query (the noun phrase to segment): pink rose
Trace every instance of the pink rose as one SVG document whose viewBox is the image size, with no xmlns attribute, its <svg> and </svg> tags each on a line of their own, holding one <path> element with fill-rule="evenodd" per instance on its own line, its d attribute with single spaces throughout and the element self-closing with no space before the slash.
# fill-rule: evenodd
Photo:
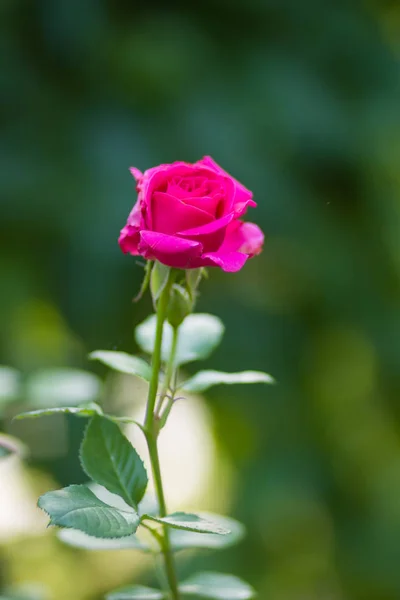
<svg viewBox="0 0 400 600">
<path fill-rule="evenodd" d="M 206 157 L 193 164 L 182 162 L 160 165 L 142 173 L 134 167 L 130 169 L 137 182 L 138 198 L 119 237 L 119 243 L 123 252 L 142 256 L 147 259 L 156 260 L 168 266 L 184 269 L 213 266 L 232 272 L 240 270 L 248 259 L 261 251 L 264 239 L 264 235 L 257 225 L 239 220 L 245 213 L 248 206 L 255 207 L 251 192 L 216 164 L 211 157 Z"/>
</svg>

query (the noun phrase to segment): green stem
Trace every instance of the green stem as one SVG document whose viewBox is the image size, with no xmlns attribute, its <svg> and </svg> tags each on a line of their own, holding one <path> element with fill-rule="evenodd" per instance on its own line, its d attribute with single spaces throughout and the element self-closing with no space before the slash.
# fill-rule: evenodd
<svg viewBox="0 0 400 600">
<path fill-rule="evenodd" d="M 157 440 L 153 438 L 147 438 L 147 442 L 154 480 L 155 488 L 159 506 L 159 512 L 161 517 L 167 516 L 167 512 L 162 480 L 157 444 Z M 173 600 L 180 600 L 176 571 L 170 542 L 168 528 L 163 526 L 164 535 L 163 538 L 162 551 L 164 558 L 164 564 L 168 582 Z"/>
<path fill-rule="evenodd" d="M 176 371 L 175 362 L 175 358 L 177 347 L 178 340 L 179 328 L 175 327 L 173 329 L 173 333 L 170 356 L 168 361 L 164 384 L 159 399 L 155 414 L 159 418 L 165 397 L 170 389 L 172 379 Z"/>
<path fill-rule="evenodd" d="M 152 363 L 152 375 L 150 383 L 146 411 L 144 426 L 144 430 L 147 443 L 160 515 L 162 517 L 167 516 L 167 511 L 160 466 L 157 441 L 159 430 L 155 421 L 155 406 L 159 381 L 159 374 L 161 363 L 161 352 L 164 321 L 166 317 L 171 287 L 176 275 L 172 269 L 169 274 L 168 280 L 159 298 L 157 305 L 157 319 L 155 340 Z M 173 555 L 170 542 L 168 529 L 164 525 L 163 530 L 163 539 L 162 550 L 167 578 L 172 600 L 180 600 L 177 578 Z M 174 359 L 172 351 L 168 361 L 167 374 L 167 378 L 170 365 Z"/>
<path fill-rule="evenodd" d="M 157 314 L 156 331 L 153 355 L 152 360 L 152 375 L 149 388 L 144 427 L 148 431 L 151 429 L 154 423 L 154 411 L 159 381 L 159 374 L 161 363 L 161 351 L 163 331 L 163 327 L 167 312 L 169 298 L 171 287 L 175 278 L 175 274 L 173 270 L 170 270 L 168 280 L 159 298 L 157 306 Z"/>
</svg>

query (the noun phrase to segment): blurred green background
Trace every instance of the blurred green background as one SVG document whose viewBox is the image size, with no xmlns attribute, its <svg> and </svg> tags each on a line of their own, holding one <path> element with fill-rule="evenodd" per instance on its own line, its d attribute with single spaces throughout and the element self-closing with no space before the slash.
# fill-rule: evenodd
<svg viewBox="0 0 400 600">
<path fill-rule="evenodd" d="M 400 7 L 398 1 L 324 0 L 204 0 L 200 3 L 114 0 L 1 0 L 0 13 L 2 71 L 0 267 L 0 362 L 18 369 L 25 379 L 42 368 L 69 367 L 92 371 L 103 377 L 106 371 L 88 362 L 85 354 L 96 348 L 136 351 L 131 328 L 151 311 L 149 298 L 132 305 L 144 271 L 139 260 L 121 254 L 116 240 L 136 197 L 129 165 L 143 169 L 172 160 L 196 161 L 207 153 L 253 191 L 259 207 L 247 216 L 265 229 L 267 240 L 264 253 L 234 276 L 213 270 L 203 286 L 198 309 L 220 315 L 227 327 L 225 340 L 215 355 L 201 366 L 225 370 L 262 369 L 274 374 L 278 386 L 215 388 L 196 404 L 205 415 L 203 436 L 212 431 L 213 453 L 200 442 L 193 450 L 200 462 L 205 453 L 219 474 L 195 507 L 225 510 L 248 525 L 247 539 L 227 552 L 183 558 L 178 565 L 183 575 L 198 567 L 233 572 L 254 584 L 261 600 L 396 600 L 400 599 Z M 135 553 L 91 553 L 64 547 L 35 512 L 36 496 L 52 487 L 85 481 L 76 455 L 84 423 L 71 419 L 10 423 L 19 405 L 3 414 L 2 428 L 28 444 L 30 457 L 3 461 L 0 473 L 0 581 L 3 588 L 24 583 L 48 588 L 29 597 L 62 600 L 97 600 L 117 583 L 128 582 L 138 567 L 137 580 L 152 584 L 152 573 Z M 182 422 L 186 438 L 191 423 Z"/>
</svg>

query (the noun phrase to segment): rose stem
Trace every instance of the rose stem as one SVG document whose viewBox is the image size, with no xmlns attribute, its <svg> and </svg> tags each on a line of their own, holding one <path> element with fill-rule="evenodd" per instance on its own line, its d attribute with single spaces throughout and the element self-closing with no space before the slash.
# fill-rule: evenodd
<svg viewBox="0 0 400 600">
<path fill-rule="evenodd" d="M 179 334 L 179 327 L 173 327 L 171 347 L 170 354 L 165 374 L 164 383 L 161 392 L 159 396 L 159 400 L 155 410 L 155 417 L 160 419 L 162 406 L 165 398 L 170 390 L 171 386 L 171 382 L 175 375 L 177 370 L 174 363 L 176 353 Z"/>
<path fill-rule="evenodd" d="M 144 430 L 147 443 L 160 514 L 161 518 L 167 516 L 167 511 L 162 479 L 157 443 L 159 430 L 155 421 L 155 416 L 154 412 L 159 380 L 159 374 L 161 363 L 161 351 L 163 330 L 163 326 L 166 316 L 171 287 L 175 278 L 176 274 L 171 268 L 169 275 L 168 280 L 159 298 L 157 306 L 157 318 L 155 342 L 152 360 L 152 375 L 150 383 L 146 411 Z M 162 551 L 164 558 L 165 569 L 172 599 L 175 600 L 180 600 L 177 578 L 174 560 L 167 527 L 163 525 L 163 538 Z M 171 355 L 168 363 L 173 364 L 174 357 Z"/>
</svg>

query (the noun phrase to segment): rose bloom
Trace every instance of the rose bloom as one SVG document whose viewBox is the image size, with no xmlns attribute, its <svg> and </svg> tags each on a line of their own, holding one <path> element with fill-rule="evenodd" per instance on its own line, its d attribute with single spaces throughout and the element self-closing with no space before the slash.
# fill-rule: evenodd
<svg viewBox="0 0 400 600">
<path fill-rule="evenodd" d="M 252 193 L 215 163 L 211 157 L 205 157 L 194 164 L 179 162 L 157 166 L 142 173 L 136 168 L 129 169 L 137 182 L 138 198 L 119 237 L 119 243 L 123 252 L 142 256 L 147 259 L 156 260 L 168 266 L 183 269 L 216 266 L 228 272 L 240 271 L 247 259 L 261 252 L 264 236 L 258 225 L 240 220 L 248 208 L 257 206 L 252 197 Z"/>
</svg>

